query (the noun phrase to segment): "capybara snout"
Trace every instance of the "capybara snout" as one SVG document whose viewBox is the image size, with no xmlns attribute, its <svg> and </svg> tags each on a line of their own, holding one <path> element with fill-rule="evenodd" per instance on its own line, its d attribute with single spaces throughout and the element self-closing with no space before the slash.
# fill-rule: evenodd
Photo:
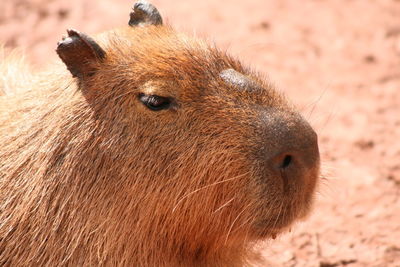
<svg viewBox="0 0 400 267">
<path fill-rule="evenodd" d="M 289 224 L 295 218 L 300 218 L 305 216 L 309 209 L 313 199 L 313 193 L 317 184 L 319 169 L 319 153 L 317 135 L 308 123 L 300 116 L 296 113 L 289 111 L 283 112 L 280 111 L 267 113 L 265 121 L 265 147 L 264 154 L 266 161 L 266 168 L 265 172 L 271 175 L 269 179 L 273 180 L 267 182 L 268 186 L 275 183 L 279 184 L 276 191 L 282 193 L 282 201 L 287 203 L 286 207 L 287 221 L 282 220 L 280 225 L 285 227 L 285 223 Z"/>
<path fill-rule="evenodd" d="M 267 79 L 243 66 L 239 61 L 205 42 L 178 32 L 165 25 L 157 9 L 145 1 L 138 1 L 131 13 L 128 25 L 92 36 L 70 29 L 57 45 L 56 51 L 62 61 L 47 72 L 35 74 L 14 74 L 32 78 L 18 86 L 27 90 L 0 97 L 0 265 L 13 266 L 240 266 L 257 260 L 253 244 L 283 232 L 297 219 L 305 216 L 310 211 L 319 172 L 319 155 L 316 135 L 310 126 Z"/>
<path fill-rule="evenodd" d="M 319 170 L 319 153 L 317 135 L 307 121 L 295 111 L 275 89 L 249 74 L 245 74 L 245 69 L 240 73 L 235 70 L 229 69 L 221 72 L 221 76 L 228 85 L 235 85 L 229 88 L 231 95 L 246 92 L 246 98 L 241 97 L 236 100 L 236 105 L 241 106 L 242 117 L 235 109 L 228 116 L 232 118 L 232 122 L 227 132 L 232 131 L 234 136 L 235 117 L 241 128 L 247 129 L 247 133 L 243 134 L 244 140 L 234 142 L 248 145 L 247 151 L 254 151 L 255 159 L 249 165 L 254 165 L 253 174 L 256 180 L 264 178 L 264 181 L 268 188 L 274 188 L 275 192 L 270 194 L 281 194 L 279 201 L 289 201 L 287 205 L 289 210 L 294 213 L 287 213 L 289 220 L 285 223 L 290 223 L 294 217 L 304 215 L 304 210 L 308 210 L 317 181 Z M 293 205 L 299 205 L 295 210 L 289 207 Z M 268 198 L 268 203 L 272 200 Z"/>
<path fill-rule="evenodd" d="M 265 151 L 266 163 L 269 168 L 279 176 L 282 176 L 284 183 L 284 188 L 289 190 L 289 186 L 295 187 L 304 186 L 308 186 L 313 189 L 319 168 L 319 153 L 317 135 L 311 127 L 302 117 L 295 113 L 289 112 L 272 112 L 272 114 L 267 114 L 268 119 L 265 119 L 266 128 L 265 139 Z"/>
</svg>

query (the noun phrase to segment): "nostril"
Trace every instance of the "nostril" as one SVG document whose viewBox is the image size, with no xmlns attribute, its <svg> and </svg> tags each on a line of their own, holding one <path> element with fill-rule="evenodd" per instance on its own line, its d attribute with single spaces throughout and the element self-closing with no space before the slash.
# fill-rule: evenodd
<svg viewBox="0 0 400 267">
<path fill-rule="evenodd" d="M 291 165 L 292 160 L 292 156 L 290 155 L 285 155 L 285 157 L 284 157 L 281 165 L 280 168 L 284 169 L 288 167 L 289 167 L 290 163 Z"/>
<path fill-rule="evenodd" d="M 293 165 L 294 165 L 295 161 L 294 154 L 292 153 L 289 154 L 286 150 L 286 152 L 280 154 L 272 158 L 272 164 L 273 168 L 277 171 L 281 171 L 286 170 Z"/>
</svg>

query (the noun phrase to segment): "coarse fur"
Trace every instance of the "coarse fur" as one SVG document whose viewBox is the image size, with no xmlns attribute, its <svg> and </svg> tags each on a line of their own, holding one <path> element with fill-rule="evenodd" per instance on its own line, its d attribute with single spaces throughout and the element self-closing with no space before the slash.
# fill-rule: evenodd
<svg viewBox="0 0 400 267">
<path fill-rule="evenodd" d="M 58 63 L 47 72 L 33 74 L 16 71 L 0 83 L 0 161 L 0 266 L 98 266 L 245 266 L 258 258 L 252 248 L 257 241 L 273 236 L 289 226 L 294 220 L 305 216 L 311 205 L 318 175 L 318 160 L 314 151 L 312 167 L 286 190 L 281 177 L 267 167 L 263 160 L 279 150 L 279 142 L 286 143 L 271 124 L 279 121 L 279 129 L 294 127 L 294 132 L 299 132 L 297 139 L 302 139 L 309 128 L 283 96 L 261 77 L 245 68 L 236 60 L 204 42 L 174 31 L 170 26 L 151 26 L 133 28 L 128 26 L 101 34 L 94 38 L 106 53 L 105 60 L 94 63 L 95 73 L 79 79 L 73 78 L 63 65 Z M 145 107 L 139 100 L 138 93 L 155 94 L 174 99 L 171 109 L 154 112 Z M 219 74 L 228 68 L 244 74 L 259 86 L 253 90 L 244 90 L 221 79 Z M 0 70 L 2 78 L 17 60 L 13 57 L 2 59 Z M 32 78 L 19 80 L 21 76 Z"/>
</svg>

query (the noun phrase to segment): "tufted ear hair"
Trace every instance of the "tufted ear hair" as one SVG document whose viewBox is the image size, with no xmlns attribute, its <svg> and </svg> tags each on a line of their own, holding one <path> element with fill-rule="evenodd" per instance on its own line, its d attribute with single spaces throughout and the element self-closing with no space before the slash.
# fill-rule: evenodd
<svg viewBox="0 0 400 267">
<path fill-rule="evenodd" d="M 162 25 L 163 23 L 161 16 L 158 10 L 151 4 L 144 0 L 140 0 L 134 4 L 133 10 L 130 14 L 130 16 L 129 25 L 133 27 L 136 26 L 157 25 Z"/>
<path fill-rule="evenodd" d="M 62 41 L 58 42 L 56 50 L 57 53 L 68 69 L 71 73 L 73 77 L 77 77 L 81 78 L 85 76 L 90 76 L 95 71 L 93 67 L 93 63 L 103 60 L 105 57 L 105 52 L 92 38 L 85 34 L 80 32 L 73 29 L 67 29 L 68 37 L 63 37 Z"/>
</svg>

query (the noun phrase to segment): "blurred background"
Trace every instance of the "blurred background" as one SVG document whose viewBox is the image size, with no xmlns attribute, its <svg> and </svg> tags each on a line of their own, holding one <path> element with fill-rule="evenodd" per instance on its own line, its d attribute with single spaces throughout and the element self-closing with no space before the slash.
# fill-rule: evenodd
<svg viewBox="0 0 400 267">
<path fill-rule="evenodd" d="M 225 1 L 197 0 L 152 0 L 153 4 L 158 8 L 165 21 L 179 30 L 208 39 L 254 68 L 268 75 L 271 81 L 291 99 L 318 132 L 322 157 L 323 179 L 320 186 L 314 211 L 307 220 L 294 226 L 292 231 L 262 245 L 262 253 L 276 266 L 316 266 L 321 267 L 352 266 L 400 266 L 400 0 L 306 0 L 302 1 L 286 0 L 229 0 Z M 21 48 L 36 70 L 57 58 L 54 48 L 67 28 L 74 28 L 87 33 L 94 33 L 127 24 L 134 1 L 110 0 L 0 0 L 0 43 L 7 48 Z"/>
</svg>

